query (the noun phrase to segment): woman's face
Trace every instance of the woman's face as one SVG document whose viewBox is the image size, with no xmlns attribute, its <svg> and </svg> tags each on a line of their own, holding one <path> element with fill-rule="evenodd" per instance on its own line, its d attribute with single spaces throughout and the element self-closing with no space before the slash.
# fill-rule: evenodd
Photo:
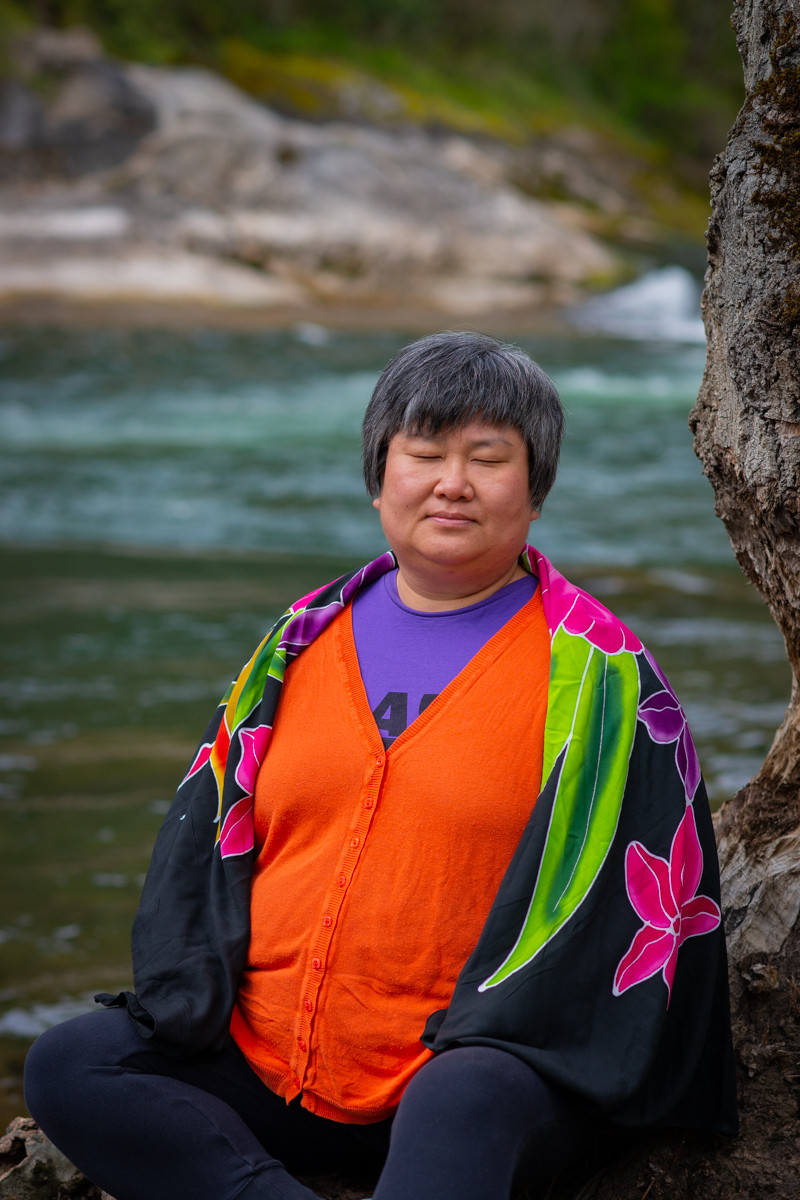
<svg viewBox="0 0 800 1200">
<path fill-rule="evenodd" d="M 389 445 L 381 494 L 372 502 L 378 510 L 387 541 L 397 556 L 401 577 L 424 594 L 467 597 L 483 591 L 487 595 L 514 577 L 518 557 L 525 543 L 530 522 L 539 515 L 530 504 L 527 447 L 518 431 L 495 427 L 476 420 L 461 428 L 432 435 L 394 435 Z"/>
</svg>

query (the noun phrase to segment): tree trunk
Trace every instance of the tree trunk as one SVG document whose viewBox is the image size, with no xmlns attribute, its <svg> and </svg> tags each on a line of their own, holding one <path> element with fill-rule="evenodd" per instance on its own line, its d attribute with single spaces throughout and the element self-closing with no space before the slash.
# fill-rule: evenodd
<svg viewBox="0 0 800 1200">
<path fill-rule="evenodd" d="M 703 306 L 708 339 L 707 369 L 690 423 L 695 435 L 695 449 L 714 488 L 716 505 L 742 569 L 762 595 L 784 637 L 793 679 L 790 705 L 760 772 L 720 813 L 717 822 L 739 1082 L 741 1133 L 735 1141 L 669 1135 L 627 1151 L 623 1160 L 595 1174 L 588 1184 L 562 1194 L 587 1200 L 656 1200 L 778 1197 L 795 1200 L 800 1196 L 800 931 L 800 813 L 800 223 L 800 0 L 736 0 L 733 21 L 744 66 L 746 100 L 711 176 L 712 216 L 708 233 L 709 262 Z"/>
</svg>

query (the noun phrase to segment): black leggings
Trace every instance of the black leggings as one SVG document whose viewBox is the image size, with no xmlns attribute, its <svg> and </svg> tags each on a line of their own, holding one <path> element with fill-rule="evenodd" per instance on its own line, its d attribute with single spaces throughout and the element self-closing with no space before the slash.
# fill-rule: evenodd
<svg viewBox="0 0 800 1200">
<path fill-rule="evenodd" d="M 507 1200 L 515 1177 L 532 1184 L 575 1162 L 592 1137 L 594 1127 L 571 1102 L 517 1058 L 491 1047 L 457 1047 L 429 1060 L 412 1079 L 393 1118 L 365 1126 L 343 1124 L 310 1114 L 296 1100 L 287 1105 L 260 1081 L 232 1041 L 223 1049 L 179 1060 L 157 1052 L 138 1033 L 123 1009 L 92 1012 L 49 1030 L 32 1046 L 26 1065 L 25 1081 L 27 1106 L 45 1133 L 95 1183 L 118 1200 L 311 1200 L 315 1195 L 288 1172 L 374 1167 L 380 1174 L 374 1200 Z"/>
</svg>

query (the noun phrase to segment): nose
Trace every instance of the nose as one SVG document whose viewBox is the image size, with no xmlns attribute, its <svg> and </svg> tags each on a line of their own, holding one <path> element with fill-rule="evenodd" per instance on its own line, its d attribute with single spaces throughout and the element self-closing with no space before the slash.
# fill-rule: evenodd
<svg viewBox="0 0 800 1200">
<path fill-rule="evenodd" d="M 474 496 L 474 490 L 469 478 L 465 461 L 458 455 L 450 455 L 443 460 L 442 469 L 434 489 L 434 494 L 447 500 L 470 499 Z"/>
</svg>

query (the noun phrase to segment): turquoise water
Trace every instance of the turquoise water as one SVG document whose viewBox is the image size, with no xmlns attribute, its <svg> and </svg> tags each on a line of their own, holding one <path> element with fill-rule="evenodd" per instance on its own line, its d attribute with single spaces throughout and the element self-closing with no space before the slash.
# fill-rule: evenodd
<svg viewBox="0 0 800 1200">
<path fill-rule="evenodd" d="M 207 551 L 264 550 L 367 555 L 379 552 L 383 542 L 375 514 L 365 501 L 359 468 L 359 423 L 378 372 L 401 339 L 316 334 L 316 344 L 307 345 L 308 330 L 289 335 L 163 334 L 111 330 L 102 332 L 7 335 L 0 345 L 0 365 L 4 375 L 0 408 L 0 537 L 25 545 L 86 545 Z M 527 345 L 556 378 L 568 411 L 568 433 L 560 479 L 536 532 L 545 550 L 573 563 L 647 564 L 729 562 L 730 553 L 691 448 L 685 418 L 696 392 L 703 362 L 702 345 L 665 346 L 584 337 L 542 340 Z"/>
<path fill-rule="evenodd" d="M 26 1043 L 40 1028 L 86 1002 L 90 990 L 128 984 L 128 930 L 156 827 L 216 700 L 273 617 L 297 594 L 382 551 L 383 537 L 359 476 L 359 424 L 377 374 L 404 338 L 387 334 L 340 334 L 308 326 L 284 332 L 240 333 L 122 330 L 0 330 L 0 623 L 0 801 L 4 831 L 0 855 L 0 1050 L 8 1116 L 19 1110 L 19 1070 Z M 558 383 L 569 415 L 560 480 L 532 532 L 537 545 L 620 614 L 648 641 L 686 703 L 714 801 L 733 793 L 758 767 L 788 700 L 789 676 L 780 639 L 762 605 L 738 571 L 692 448 L 686 420 L 702 374 L 704 347 L 684 321 L 676 340 L 665 340 L 662 320 L 633 339 L 583 331 L 523 341 Z"/>
</svg>

